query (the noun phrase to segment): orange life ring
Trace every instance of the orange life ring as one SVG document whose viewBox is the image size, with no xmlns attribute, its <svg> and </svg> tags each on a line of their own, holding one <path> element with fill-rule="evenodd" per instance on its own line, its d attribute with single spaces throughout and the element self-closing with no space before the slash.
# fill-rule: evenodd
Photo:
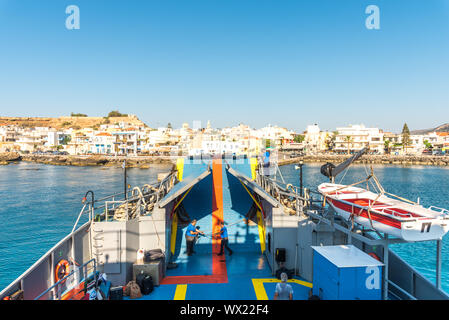
<svg viewBox="0 0 449 320">
<path fill-rule="evenodd" d="M 59 281 L 68 275 L 70 272 L 69 270 L 70 264 L 68 261 L 63 259 L 64 260 L 60 260 L 55 269 L 55 282 L 57 282 Z M 64 281 L 62 283 L 66 281 L 64 279 Z"/>
</svg>

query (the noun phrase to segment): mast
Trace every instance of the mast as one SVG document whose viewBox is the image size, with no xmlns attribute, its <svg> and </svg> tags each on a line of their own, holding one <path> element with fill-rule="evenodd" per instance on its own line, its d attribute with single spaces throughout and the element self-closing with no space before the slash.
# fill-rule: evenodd
<svg viewBox="0 0 449 320">
<path fill-rule="evenodd" d="M 124 199 L 127 200 L 127 182 L 126 165 L 126 159 L 125 159 L 122 165 L 122 167 L 124 170 Z"/>
<path fill-rule="evenodd" d="M 321 167 L 321 173 L 325 176 L 329 178 L 331 183 L 335 183 L 335 177 L 340 173 L 343 171 L 350 165 L 368 151 L 368 148 L 365 147 L 356 154 L 343 162 L 336 166 L 332 163 L 328 162 Z"/>
</svg>

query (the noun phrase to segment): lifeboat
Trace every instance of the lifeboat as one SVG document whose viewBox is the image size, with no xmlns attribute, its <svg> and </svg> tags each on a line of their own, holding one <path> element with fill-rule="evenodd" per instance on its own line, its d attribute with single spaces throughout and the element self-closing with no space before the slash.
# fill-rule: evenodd
<svg viewBox="0 0 449 320">
<path fill-rule="evenodd" d="M 339 215 L 351 222 L 356 223 L 370 229 L 410 241 L 416 241 L 437 240 L 442 238 L 449 230 L 449 211 L 445 209 L 432 206 L 428 208 L 413 202 L 409 201 L 408 202 L 391 198 L 383 194 L 378 194 L 359 187 L 330 183 L 323 183 L 318 186 L 318 191 L 323 195 L 324 199 Z"/>
</svg>

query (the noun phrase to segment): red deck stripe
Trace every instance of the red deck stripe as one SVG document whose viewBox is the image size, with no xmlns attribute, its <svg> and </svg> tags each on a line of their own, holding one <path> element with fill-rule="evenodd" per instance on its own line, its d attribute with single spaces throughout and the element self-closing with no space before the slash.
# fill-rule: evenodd
<svg viewBox="0 0 449 320">
<path fill-rule="evenodd" d="M 221 222 L 223 222 L 223 187 L 222 164 L 222 159 L 213 159 L 213 202 L 212 225 L 212 230 L 214 230 L 214 234 L 219 232 Z M 213 264 L 212 267 L 213 271 L 213 275 L 221 275 L 223 279 L 223 283 L 228 281 L 227 276 L 226 264 L 225 255 L 220 257 L 216 255 L 219 253 L 220 247 L 220 241 L 218 236 L 213 238 L 212 243 Z"/>
<path fill-rule="evenodd" d="M 212 241 L 212 275 L 175 276 L 165 277 L 161 282 L 161 284 L 184 284 L 219 283 L 227 283 L 228 281 L 225 256 L 216 256 L 220 249 L 220 241 L 214 237 Z M 214 159 L 212 166 L 213 187 L 212 192 L 213 192 L 212 203 L 212 229 L 214 233 L 219 231 L 220 224 L 223 220 L 223 188 L 222 165 L 221 159 Z"/>
</svg>

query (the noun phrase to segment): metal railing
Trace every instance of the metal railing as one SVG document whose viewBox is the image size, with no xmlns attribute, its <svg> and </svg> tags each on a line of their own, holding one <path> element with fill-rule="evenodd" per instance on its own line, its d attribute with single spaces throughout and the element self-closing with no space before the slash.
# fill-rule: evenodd
<svg viewBox="0 0 449 320">
<path fill-rule="evenodd" d="M 88 221 L 91 221 L 100 216 L 104 216 L 107 220 L 109 217 L 109 211 L 115 210 L 119 204 L 119 206 L 124 205 L 126 206 L 126 211 L 129 215 L 129 210 L 128 205 L 131 203 L 142 202 L 147 205 L 156 203 L 166 195 L 177 182 L 177 172 L 175 171 L 166 176 L 161 182 L 146 184 L 141 188 L 137 187 L 131 190 L 126 192 L 126 198 L 125 196 L 125 192 L 116 193 L 99 199 L 95 199 L 93 203 L 90 201 L 85 201 L 83 207 L 80 212 L 72 229 L 72 233 L 75 230 L 82 216 L 87 213 L 89 214 Z M 137 188 L 139 191 L 136 195 L 134 191 Z M 139 203 L 136 207 L 140 208 Z M 101 205 L 97 206 L 95 205 L 101 203 Z"/>
<path fill-rule="evenodd" d="M 428 209 L 430 210 L 439 212 L 442 215 L 449 215 L 449 210 L 442 208 L 434 206 L 430 206 Z M 437 210 L 434 210 L 435 209 Z"/>
<path fill-rule="evenodd" d="M 414 216 L 410 213 L 405 213 L 399 212 L 393 209 L 389 208 L 382 208 L 382 210 L 380 210 L 376 209 L 377 212 L 387 215 L 392 215 L 398 217 L 412 220 L 417 221 L 417 219 L 413 217 Z"/>
<path fill-rule="evenodd" d="M 392 288 L 397 290 L 407 298 L 410 300 L 416 300 L 418 299 L 405 290 L 390 280 L 388 280 L 388 284 L 391 286 L 388 293 L 394 295 L 397 299 L 401 300 L 405 300 L 397 294 L 393 292 Z"/>
</svg>

